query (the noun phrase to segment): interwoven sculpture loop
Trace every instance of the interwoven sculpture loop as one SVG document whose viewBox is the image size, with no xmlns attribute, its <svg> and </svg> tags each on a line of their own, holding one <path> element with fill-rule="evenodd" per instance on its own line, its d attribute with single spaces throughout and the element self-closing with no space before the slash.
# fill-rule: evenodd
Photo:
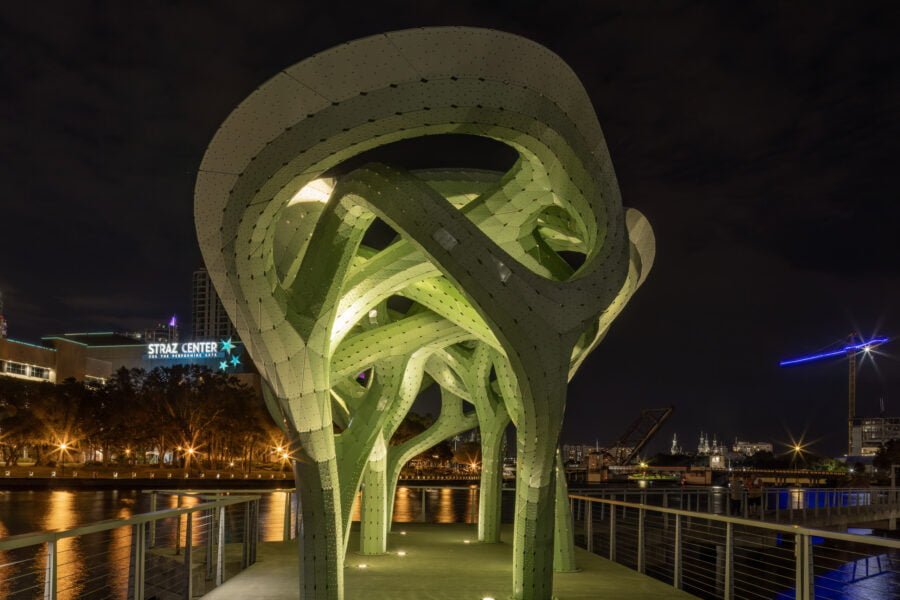
<svg viewBox="0 0 900 600">
<path fill-rule="evenodd" d="M 637 211 L 624 211 L 603 136 L 588 97 L 576 76 L 556 55 L 527 39 L 491 30 L 452 27 L 399 31 L 359 40 L 325 51 L 284 70 L 249 96 L 223 123 L 206 152 L 197 181 L 195 215 L 204 260 L 220 296 L 267 385 L 267 403 L 292 440 L 303 517 L 301 598 L 341 598 L 352 502 L 364 480 L 361 551 L 384 552 L 398 470 L 413 455 L 456 433 L 480 426 L 483 453 L 479 540 L 499 541 L 500 443 L 510 420 L 516 428 L 517 476 L 513 593 L 516 598 L 550 598 L 555 546 L 557 569 L 572 569 L 569 509 L 563 500 L 554 520 L 557 496 L 565 497 L 564 478 L 555 476 L 567 382 L 645 278 L 654 257 L 653 233 Z M 507 173 L 452 169 L 411 172 L 394 165 L 371 164 L 333 179 L 328 172 L 359 153 L 394 141 L 436 134 L 470 134 L 501 141 L 518 151 L 518 160 Z M 399 447 L 387 444 L 422 388 L 433 382 L 440 386 L 444 405 L 435 426 Z M 377 216 L 399 233 L 383 250 L 365 246 L 362 238 Z M 584 263 L 575 271 L 561 256 L 565 252 L 581 254 Z M 396 309 L 392 297 L 405 297 L 411 306 L 404 312 Z"/>
</svg>

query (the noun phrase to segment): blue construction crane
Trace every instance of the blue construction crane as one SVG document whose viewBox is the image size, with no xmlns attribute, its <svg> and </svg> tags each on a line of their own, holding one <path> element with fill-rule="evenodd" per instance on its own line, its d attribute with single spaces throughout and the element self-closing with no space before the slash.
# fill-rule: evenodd
<svg viewBox="0 0 900 600">
<path fill-rule="evenodd" d="M 830 351 L 780 361 L 779 366 L 786 367 L 839 356 L 846 356 L 848 361 L 849 378 L 848 385 L 848 447 L 847 454 L 850 455 L 852 451 L 852 431 L 853 421 L 856 416 L 856 386 L 857 354 L 868 354 L 876 347 L 888 342 L 890 338 L 880 337 L 875 337 L 868 340 L 858 341 L 856 334 L 850 334 L 849 343 L 841 348 Z"/>
</svg>

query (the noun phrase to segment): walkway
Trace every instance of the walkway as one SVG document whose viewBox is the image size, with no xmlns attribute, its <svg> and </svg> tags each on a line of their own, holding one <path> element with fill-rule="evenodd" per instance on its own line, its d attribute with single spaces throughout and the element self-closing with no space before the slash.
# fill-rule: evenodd
<svg viewBox="0 0 900 600">
<path fill-rule="evenodd" d="M 346 578 L 346 599 L 351 600 L 478 600 L 488 597 L 503 599 L 510 597 L 511 577 L 511 544 L 476 544 L 474 527 L 469 525 L 396 524 L 390 539 L 391 554 L 381 556 L 363 556 L 351 551 L 347 557 Z M 556 575 L 554 592 L 560 600 L 637 599 L 693 598 L 665 584 L 577 548 L 577 563 L 582 572 Z M 296 543 L 264 543 L 259 546 L 257 563 L 203 598 L 211 600 L 253 598 L 257 600 L 285 600 L 298 598 L 298 563 Z M 358 547 L 358 535 L 355 531 L 351 537 L 350 549 Z M 503 533 L 503 540 L 511 540 L 512 530 L 508 526 Z M 397 555 L 404 550 L 405 556 Z"/>
</svg>

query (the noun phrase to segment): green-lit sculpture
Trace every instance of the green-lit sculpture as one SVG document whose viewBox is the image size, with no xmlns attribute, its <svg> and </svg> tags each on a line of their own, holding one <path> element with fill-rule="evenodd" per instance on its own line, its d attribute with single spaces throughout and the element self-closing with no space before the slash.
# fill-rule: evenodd
<svg viewBox="0 0 900 600">
<path fill-rule="evenodd" d="M 655 253 L 652 232 L 640 213 L 623 210 L 610 158 L 591 103 L 577 77 L 556 55 L 527 39 L 491 30 L 449 27 L 401 31 L 365 38 L 325 51 L 280 72 L 241 103 L 218 130 L 202 161 L 196 188 L 195 218 L 205 262 L 218 292 L 268 387 L 267 402 L 291 438 L 302 505 L 301 599 L 343 598 L 343 559 L 346 552 L 352 503 L 364 480 L 361 551 L 375 554 L 385 549 L 397 476 L 404 461 L 444 438 L 478 425 L 482 433 L 484 462 L 478 539 L 489 543 L 499 540 L 500 439 L 510 419 L 516 429 L 517 463 L 513 596 L 525 599 L 551 598 L 553 569 L 572 570 L 571 519 L 566 506 L 564 477 L 556 478 L 557 446 L 569 380 L 647 275 Z M 464 134 L 488 137 L 510 145 L 520 156 L 508 173 L 455 170 L 409 172 L 394 166 L 371 164 L 333 179 L 328 171 L 361 152 L 399 140 L 436 134 Z M 386 444 L 422 388 L 434 382 L 442 388 L 443 408 L 435 426 L 400 447 Z M 363 236 L 377 215 L 399 234 L 387 247 L 378 250 L 362 245 Z M 413 301 L 405 314 L 388 307 L 392 295 Z M 582 254 L 583 264 L 575 271 L 559 252 Z"/>
</svg>

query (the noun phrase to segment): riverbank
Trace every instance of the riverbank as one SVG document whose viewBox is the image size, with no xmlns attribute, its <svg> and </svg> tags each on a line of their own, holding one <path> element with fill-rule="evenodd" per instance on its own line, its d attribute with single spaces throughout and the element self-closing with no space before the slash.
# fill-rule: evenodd
<svg viewBox="0 0 900 600">
<path fill-rule="evenodd" d="M 158 469 L 148 465 L 106 467 L 75 465 L 67 465 L 63 467 L 17 467 L 0 469 L 0 490 L 16 491 L 39 490 L 145 489 L 157 488 L 174 489 L 209 489 L 222 488 L 245 489 L 259 488 L 272 489 L 294 487 L 294 476 L 291 470 L 255 469 L 248 473 L 231 470 L 195 470 L 189 473 L 179 469 Z M 478 485 L 478 476 L 435 475 L 400 479 L 399 485 L 423 486 L 433 484 L 443 486 L 463 486 Z"/>
<path fill-rule="evenodd" d="M 185 489 L 190 488 L 210 489 L 218 487 L 248 488 L 293 487 L 294 479 L 292 470 L 255 469 L 248 473 L 232 470 L 195 470 L 188 472 L 178 469 L 160 469 L 145 465 L 132 466 L 124 465 L 103 467 L 99 466 L 67 465 L 63 467 L 34 467 L 22 466 L 0 469 L 0 490 L 87 489 L 137 489 L 152 488 Z"/>
</svg>

